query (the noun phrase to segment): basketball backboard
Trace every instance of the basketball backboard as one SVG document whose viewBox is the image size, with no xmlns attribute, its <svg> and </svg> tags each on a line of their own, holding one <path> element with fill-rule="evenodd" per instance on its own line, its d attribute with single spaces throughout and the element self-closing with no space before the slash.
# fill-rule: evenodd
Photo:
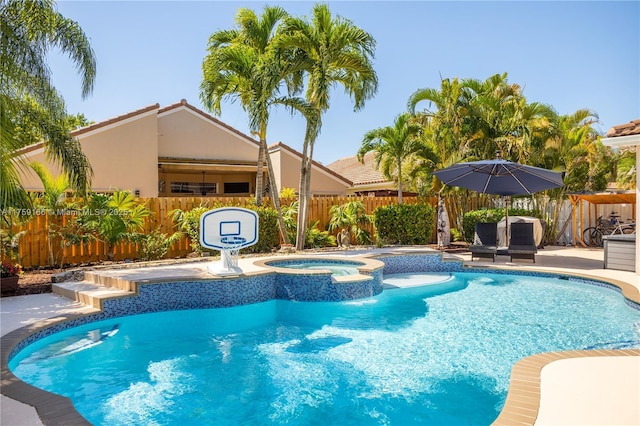
<svg viewBox="0 0 640 426">
<path fill-rule="evenodd" d="M 203 214 L 200 219 L 200 242 L 203 247 L 220 250 L 236 250 L 254 245 L 258 240 L 258 216 L 256 212 L 251 210 L 237 207 L 229 207 L 227 208 L 220 208 L 208 211 Z"/>
</svg>

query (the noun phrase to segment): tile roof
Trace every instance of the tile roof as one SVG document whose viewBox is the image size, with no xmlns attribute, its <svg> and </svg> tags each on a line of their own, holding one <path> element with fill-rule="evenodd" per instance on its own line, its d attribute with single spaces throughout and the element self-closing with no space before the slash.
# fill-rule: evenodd
<svg viewBox="0 0 640 426">
<path fill-rule="evenodd" d="M 340 159 L 326 166 L 329 169 L 340 175 L 345 177 L 350 180 L 356 185 L 387 182 L 390 182 L 381 172 L 376 169 L 374 155 L 375 157 L 375 152 L 370 152 L 364 155 L 363 162 L 359 161 L 356 156 L 348 157 Z"/>
<path fill-rule="evenodd" d="M 640 119 L 636 119 L 628 123 L 614 126 L 607 131 L 606 136 L 607 138 L 614 137 L 627 136 L 636 135 L 640 135 Z"/>
<path fill-rule="evenodd" d="M 88 132 L 119 122 L 133 117 L 159 108 L 159 104 L 157 103 L 140 109 L 121 115 L 74 130 L 70 132 L 70 136 L 76 137 Z M 16 151 L 16 155 L 23 155 L 41 148 L 45 145 L 43 141 L 27 146 Z"/>
</svg>

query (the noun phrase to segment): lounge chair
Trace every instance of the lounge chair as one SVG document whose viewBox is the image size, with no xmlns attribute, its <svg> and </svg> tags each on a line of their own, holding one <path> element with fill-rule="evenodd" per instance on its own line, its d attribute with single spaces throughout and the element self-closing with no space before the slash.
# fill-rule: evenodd
<svg viewBox="0 0 640 426">
<path fill-rule="evenodd" d="M 481 258 L 492 258 L 495 263 L 495 257 L 497 253 L 497 223 L 486 223 L 478 222 L 475 226 L 475 232 L 474 243 L 468 247 L 471 252 L 471 260 L 473 261 L 474 257 Z"/>
<path fill-rule="evenodd" d="M 525 259 L 532 259 L 535 264 L 535 255 L 537 252 L 537 248 L 535 243 L 533 227 L 533 223 L 516 223 L 518 222 L 510 224 L 510 239 L 508 249 L 507 251 L 512 262 L 514 258 Z"/>
</svg>

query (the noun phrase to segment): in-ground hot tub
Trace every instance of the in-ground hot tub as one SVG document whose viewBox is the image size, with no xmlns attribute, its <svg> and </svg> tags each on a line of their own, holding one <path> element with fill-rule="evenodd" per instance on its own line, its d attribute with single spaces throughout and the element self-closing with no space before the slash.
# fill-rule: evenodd
<svg viewBox="0 0 640 426">
<path fill-rule="evenodd" d="M 285 258 L 274 258 L 257 261 L 255 265 L 276 271 L 276 290 L 278 298 L 302 301 L 337 301 L 350 300 L 377 295 L 383 290 L 383 273 L 384 263 L 378 260 L 361 258 L 357 260 L 325 257 L 289 257 Z"/>
<path fill-rule="evenodd" d="M 359 273 L 358 268 L 364 266 L 365 262 L 333 259 L 289 259 L 285 260 L 279 260 L 267 262 L 266 264 L 273 267 L 284 268 L 319 271 L 330 271 L 334 277 L 350 275 L 355 275 Z"/>
</svg>

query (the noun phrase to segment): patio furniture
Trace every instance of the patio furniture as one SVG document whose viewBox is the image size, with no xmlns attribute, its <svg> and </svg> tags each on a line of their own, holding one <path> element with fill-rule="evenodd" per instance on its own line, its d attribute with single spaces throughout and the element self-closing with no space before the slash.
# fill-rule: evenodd
<svg viewBox="0 0 640 426">
<path fill-rule="evenodd" d="M 497 253 L 497 223 L 486 223 L 478 222 L 475 226 L 475 232 L 474 243 L 468 247 L 471 252 L 471 260 L 473 261 L 474 257 L 481 258 L 492 258 L 495 263 L 495 257 Z"/>
<path fill-rule="evenodd" d="M 537 252 L 537 248 L 534 237 L 533 223 L 516 223 L 518 222 L 510 224 L 510 240 L 507 252 L 512 262 L 514 258 L 523 259 L 531 259 L 535 264 L 535 255 Z"/>
</svg>

